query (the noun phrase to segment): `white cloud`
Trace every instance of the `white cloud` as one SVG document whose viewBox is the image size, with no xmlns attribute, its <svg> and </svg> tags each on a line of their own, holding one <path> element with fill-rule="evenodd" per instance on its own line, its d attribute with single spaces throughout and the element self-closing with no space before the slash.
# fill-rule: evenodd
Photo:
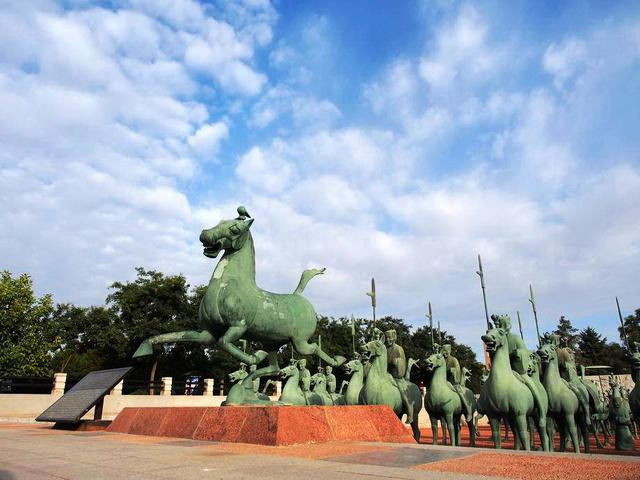
<svg viewBox="0 0 640 480">
<path fill-rule="evenodd" d="M 421 76 L 433 90 L 435 94 L 440 94 L 444 91 L 459 88 L 470 82 L 476 82 L 495 77 L 503 66 L 505 49 L 497 44 L 489 42 L 488 35 L 489 28 L 486 20 L 477 9 L 469 5 L 465 5 L 460 8 L 456 17 L 436 34 L 435 47 L 432 53 L 421 59 L 419 68 Z"/>
<path fill-rule="evenodd" d="M 293 166 L 286 160 L 282 158 L 286 148 L 282 142 L 274 142 L 269 151 L 265 152 L 260 147 L 253 147 L 245 154 L 242 157 L 236 168 L 236 175 L 252 188 L 271 194 L 281 192 L 289 183 L 293 175 Z"/>
<path fill-rule="evenodd" d="M 188 144 L 201 155 L 206 156 L 212 156 L 216 154 L 219 148 L 220 142 L 228 137 L 229 129 L 225 122 L 217 122 L 215 123 L 207 124 L 200 126 L 194 134 L 188 137 Z"/>
<path fill-rule="evenodd" d="M 121 2 L 112 9 L 82 4 L 63 9 L 55 4 L 21 3 L 5 7 L 0 14 L 0 141 L 0 195 L 4 206 L 0 215 L 0 262 L 4 268 L 32 273 L 38 288 L 53 292 L 57 301 L 98 302 L 112 281 L 132 276 L 136 264 L 173 272 L 182 272 L 203 283 L 209 268 L 198 262 L 197 231 L 202 228 L 200 208 L 194 208 L 184 192 L 184 184 L 204 168 L 204 160 L 214 160 L 235 119 L 218 113 L 235 99 L 257 93 L 267 78 L 253 66 L 255 49 L 270 41 L 269 24 L 275 18 L 263 15 L 270 5 L 251 5 L 244 16 L 238 14 L 230 24 L 213 9 L 191 1 L 151 2 Z M 252 18 L 259 18 L 260 25 L 252 25 Z M 191 53 L 201 47 L 200 57 Z"/>
<path fill-rule="evenodd" d="M 587 47 L 585 41 L 573 39 L 569 39 L 560 44 L 550 44 L 543 55 L 543 65 L 545 70 L 549 73 L 554 76 L 554 84 L 560 89 L 564 83 L 573 76 L 582 65 L 587 57 Z"/>
<path fill-rule="evenodd" d="M 332 124 L 341 116 L 341 112 L 332 102 L 325 100 L 319 100 L 311 96 L 303 94 L 284 85 L 277 85 L 269 90 L 252 108 L 250 123 L 259 128 L 263 128 L 278 120 L 292 118 L 295 126 L 302 129 L 307 128 L 319 129 L 328 127 Z"/>
</svg>

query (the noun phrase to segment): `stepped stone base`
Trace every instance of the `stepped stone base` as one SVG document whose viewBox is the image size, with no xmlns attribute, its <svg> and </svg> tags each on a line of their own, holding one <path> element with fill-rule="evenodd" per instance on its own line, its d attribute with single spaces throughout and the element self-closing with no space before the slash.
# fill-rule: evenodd
<svg viewBox="0 0 640 480">
<path fill-rule="evenodd" d="M 198 407 L 124 408 L 106 431 L 142 435 L 176 437 L 203 440 L 271 445 L 286 445 L 335 441 L 349 441 L 415 443 L 410 430 L 404 426 L 388 406 L 227 406 L 223 407 Z"/>
</svg>

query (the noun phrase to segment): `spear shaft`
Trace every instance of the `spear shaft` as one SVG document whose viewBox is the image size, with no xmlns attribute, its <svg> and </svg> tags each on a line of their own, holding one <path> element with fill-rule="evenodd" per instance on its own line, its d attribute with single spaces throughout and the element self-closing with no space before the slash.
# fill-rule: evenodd
<svg viewBox="0 0 640 480">
<path fill-rule="evenodd" d="M 537 313 L 535 299 L 531 283 L 529 286 L 530 292 L 530 297 L 529 302 L 531 303 L 533 311 L 536 328 L 538 340 L 538 344 L 540 348 L 541 346 L 541 339 L 540 335 L 539 328 Z"/>
<path fill-rule="evenodd" d="M 433 352 L 434 350 L 434 345 L 433 328 L 433 324 L 432 309 L 431 304 L 432 303 L 428 302 L 428 314 L 426 315 L 429 320 L 429 324 L 431 341 L 431 346 Z"/>
<path fill-rule="evenodd" d="M 353 314 L 352 313 L 351 320 L 351 324 L 352 342 L 353 352 L 355 356 L 356 351 L 355 346 L 355 319 Z"/>
<path fill-rule="evenodd" d="M 519 311 L 517 311 L 517 314 L 519 329 L 522 341 L 524 338 L 522 328 L 521 320 Z"/>
<path fill-rule="evenodd" d="M 440 322 L 439 319 L 437 324 L 438 326 L 438 334 L 439 344 L 442 345 L 442 332 L 440 328 Z"/>
<path fill-rule="evenodd" d="M 370 298 L 371 296 L 371 301 L 373 313 L 373 326 L 375 329 L 376 325 L 376 302 L 377 304 L 376 297 L 375 280 L 372 276 L 371 283 L 371 291 L 366 293 Z"/>
<path fill-rule="evenodd" d="M 628 351 L 629 349 L 629 345 L 628 338 L 626 332 L 626 330 L 621 312 L 619 301 L 617 296 L 616 298 L 616 302 L 618 314 L 625 342 Z"/>
<path fill-rule="evenodd" d="M 485 316 L 487 328 L 488 331 L 490 329 L 490 325 L 488 311 L 486 296 L 484 277 L 483 266 L 482 268 L 481 257 L 478 253 L 478 261 L 479 269 L 476 273 L 478 274 L 480 278 L 483 297 Z"/>
</svg>

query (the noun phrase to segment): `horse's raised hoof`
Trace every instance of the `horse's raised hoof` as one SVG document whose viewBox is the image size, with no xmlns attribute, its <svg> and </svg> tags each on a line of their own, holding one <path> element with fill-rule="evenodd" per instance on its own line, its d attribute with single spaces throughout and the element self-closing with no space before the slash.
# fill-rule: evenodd
<svg viewBox="0 0 640 480">
<path fill-rule="evenodd" d="M 255 360 L 253 364 L 257 365 L 261 363 L 268 355 L 267 351 L 259 350 L 253 354 L 253 356 Z"/>
<path fill-rule="evenodd" d="M 152 355 L 153 353 L 153 348 L 151 344 L 146 340 L 140 344 L 140 345 L 133 355 L 132 358 L 137 358 Z"/>
<path fill-rule="evenodd" d="M 336 361 L 335 367 L 338 367 L 342 365 L 346 362 L 346 358 L 345 357 L 340 355 L 336 355 L 334 358 L 335 363 Z"/>
</svg>

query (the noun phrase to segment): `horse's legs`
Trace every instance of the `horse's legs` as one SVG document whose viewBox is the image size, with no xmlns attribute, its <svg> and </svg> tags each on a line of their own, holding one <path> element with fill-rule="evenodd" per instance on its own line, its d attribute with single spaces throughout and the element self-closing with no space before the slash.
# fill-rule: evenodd
<svg viewBox="0 0 640 480">
<path fill-rule="evenodd" d="M 153 336 L 143 341 L 133 355 L 134 358 L 151 355 L 153 352 L 153 345 L 167 343 L 193 342 L 205 345 L 214 343 L 214 338 L 209 331 L 205 330 L 199 331 L 191 330 L 182 331 L 163 334 Z"/>
<path fill-rule="evenodd" d="M 559 451 L 562 452 L 566 451 L 567 440 L 568 426 L 566 425 L 566 421 L 558 421 L 556 425 L 559 433 Z"/>
<path fill-rule="evenodd" d="M 545 452 L 549 451 L 549 442 L 547 434 L 546 425 L 540 426 L 537 419 L 533 419 L 531 428 L 532 436 L 531 444 L 533 449 L 535 431 L 537 431 L 540 443 L 540 449 Z"/>
<path fill-rule="evenodd" d="M 320 347 L 315 343 L 310 343 L 306 340 L 300 339 L 292 339 L 294 345 L 297 352 L 302 355 L 316 355 L 333 367 L 341 366 L 346 360 L 344 356 L 337 355 L 333 358 L 320 349 Z"/>
<path fill-rule="evenodd" d="M 511 427 L 510 426 L 509 420 L 506 415 L 503 419 L 504 426 L 505 430 L 504 441 L 508 441 L 509 439 L 509 431 Z"/>
<path fill-rule="evenodd" d="M 258 364 L 267 356 L 267 352 L 260 350 L 256 351 L 253 355 L 248 354 L 244 352 L 233 343 L 237 342 L 246 332 L 247 328 L 246 324 L 243 319 L 238 324 L 229 327 L 222 337 L 220 337 L 216 343 L 221 348 L 243 363 L 250 365 Z M 257 377 L 253 374 L 253 378 Z"/>
<path fill-rule="evenodd" d="M 553 452 L 555 448 L 555 444 L 554 440 L 555 434 L 555 425 L 552 417 L 547 417 L 546 434 L 548 449 L 548 451 Z"/>
<path fill-rule="evenodd" d="M 525 451 L 529 451 L 531 448 L 530 440 L 527 427 L 527 416 L 523 414 L 515 417 L 515 432 L 514 436 L 518 437 Z"/>
<path fill-rule="evenodd" d="M 564 417 L 565 428 L 568 432 L 570 438 L 574 448 L 575 453 L 580 453 L 580 445 L 579 440 L 575 418 L 574 414 L 568 413 Z"/>
<path fill-rule="evenodd" d="M 602 449 L 604 446 L 600 440 L 598 436 L 599 432 L 599 427 L 602 421 L 596 418 L 595 418 L 593 419 L 591 428 L 595 440 L 596 446 L 596 448 Z"/>
<path fill-rule="evenodd" d="M 584 419 L 582 415 L 579 419 L 579 423 L 580 433 L 584 448 L 585 453 L 590 453 L 589 431 L 589 427 L 588 427 L 585 419 Z M 593 421 L 590 423 L 594 423 Z"/>
<path fill-rule="evenodd" d="M 491 435 L 495 450 L 496 449 L 501 449 L 501 439 L 502 441 L 501 432 L 501 417 L 492 417 L 488 416 L 491 428 Z"/>
<path fill-rule="evenodd" d="M 455 443 L 455 438 L 456 440 L 454 426 L 453 414 L 447 414 L 445 418 L 446 422 L 446 426 L 447 428 L 450 441 L 450 445 L 453 446 Z"/>
<path fill-rule="evenodd" d="M 461 446 L 461 436 L 462 420 L 462 416 L 458 416 L 454 418 L 454 422 L 455 438 L 456 438 L 455 445 L 457 446 Z"/>
<path fill-rule="evenodd" d="M 417 419 L 416 419 L 411 422 L 411 427 L 413 432 L 413 436 L 416 442 L 419 443 L 420 439 L 420 435 L 421 435 Z"/>
<path fill-rule="evenodd" d="M 467 424 L 469 432 L 469 446 L 471 447 L 475 447 L 475 436 L 476 434 L 475 417 L 472 421 Z"/>
<path fill-rule="evenodd" d="M 446 420 L 444 416 L 443 416 L 439 418 L 440 424 L 440 425 L 442 432 L 442 444 L 447 446 L 448 438 L 446 427 Z"/>
<path fill-rule="evenodd" d="M 277 356 L 277 352 L 269 352 L 267 355 L 268 365 L 256 370 L 248 375 L 242 382 L 243 386 L 250 386 L 252 390 L 253 381 L 254 379 L 269 375 L 277 374 L 280 369 L 278 362 Z"/>
<path fill-rule="evenodd" d="M 523 443 L 521 443 L 517 430 L 516 417 L 512 416 L 508 421 L 507 425 L 508 424 L 512 433 L 514 441 L 514 450 L 519 450 L 523 448 Z M 505 419 L 507 418 L 505 415 Z"/>
<path fill-rule="evenodd" d="M 432 435 L 432 444 L 437 446 L 438 442 L 438 418 L 433 415 L 429 414 L 430 421 L 431 425 Z"/>
</svg>

